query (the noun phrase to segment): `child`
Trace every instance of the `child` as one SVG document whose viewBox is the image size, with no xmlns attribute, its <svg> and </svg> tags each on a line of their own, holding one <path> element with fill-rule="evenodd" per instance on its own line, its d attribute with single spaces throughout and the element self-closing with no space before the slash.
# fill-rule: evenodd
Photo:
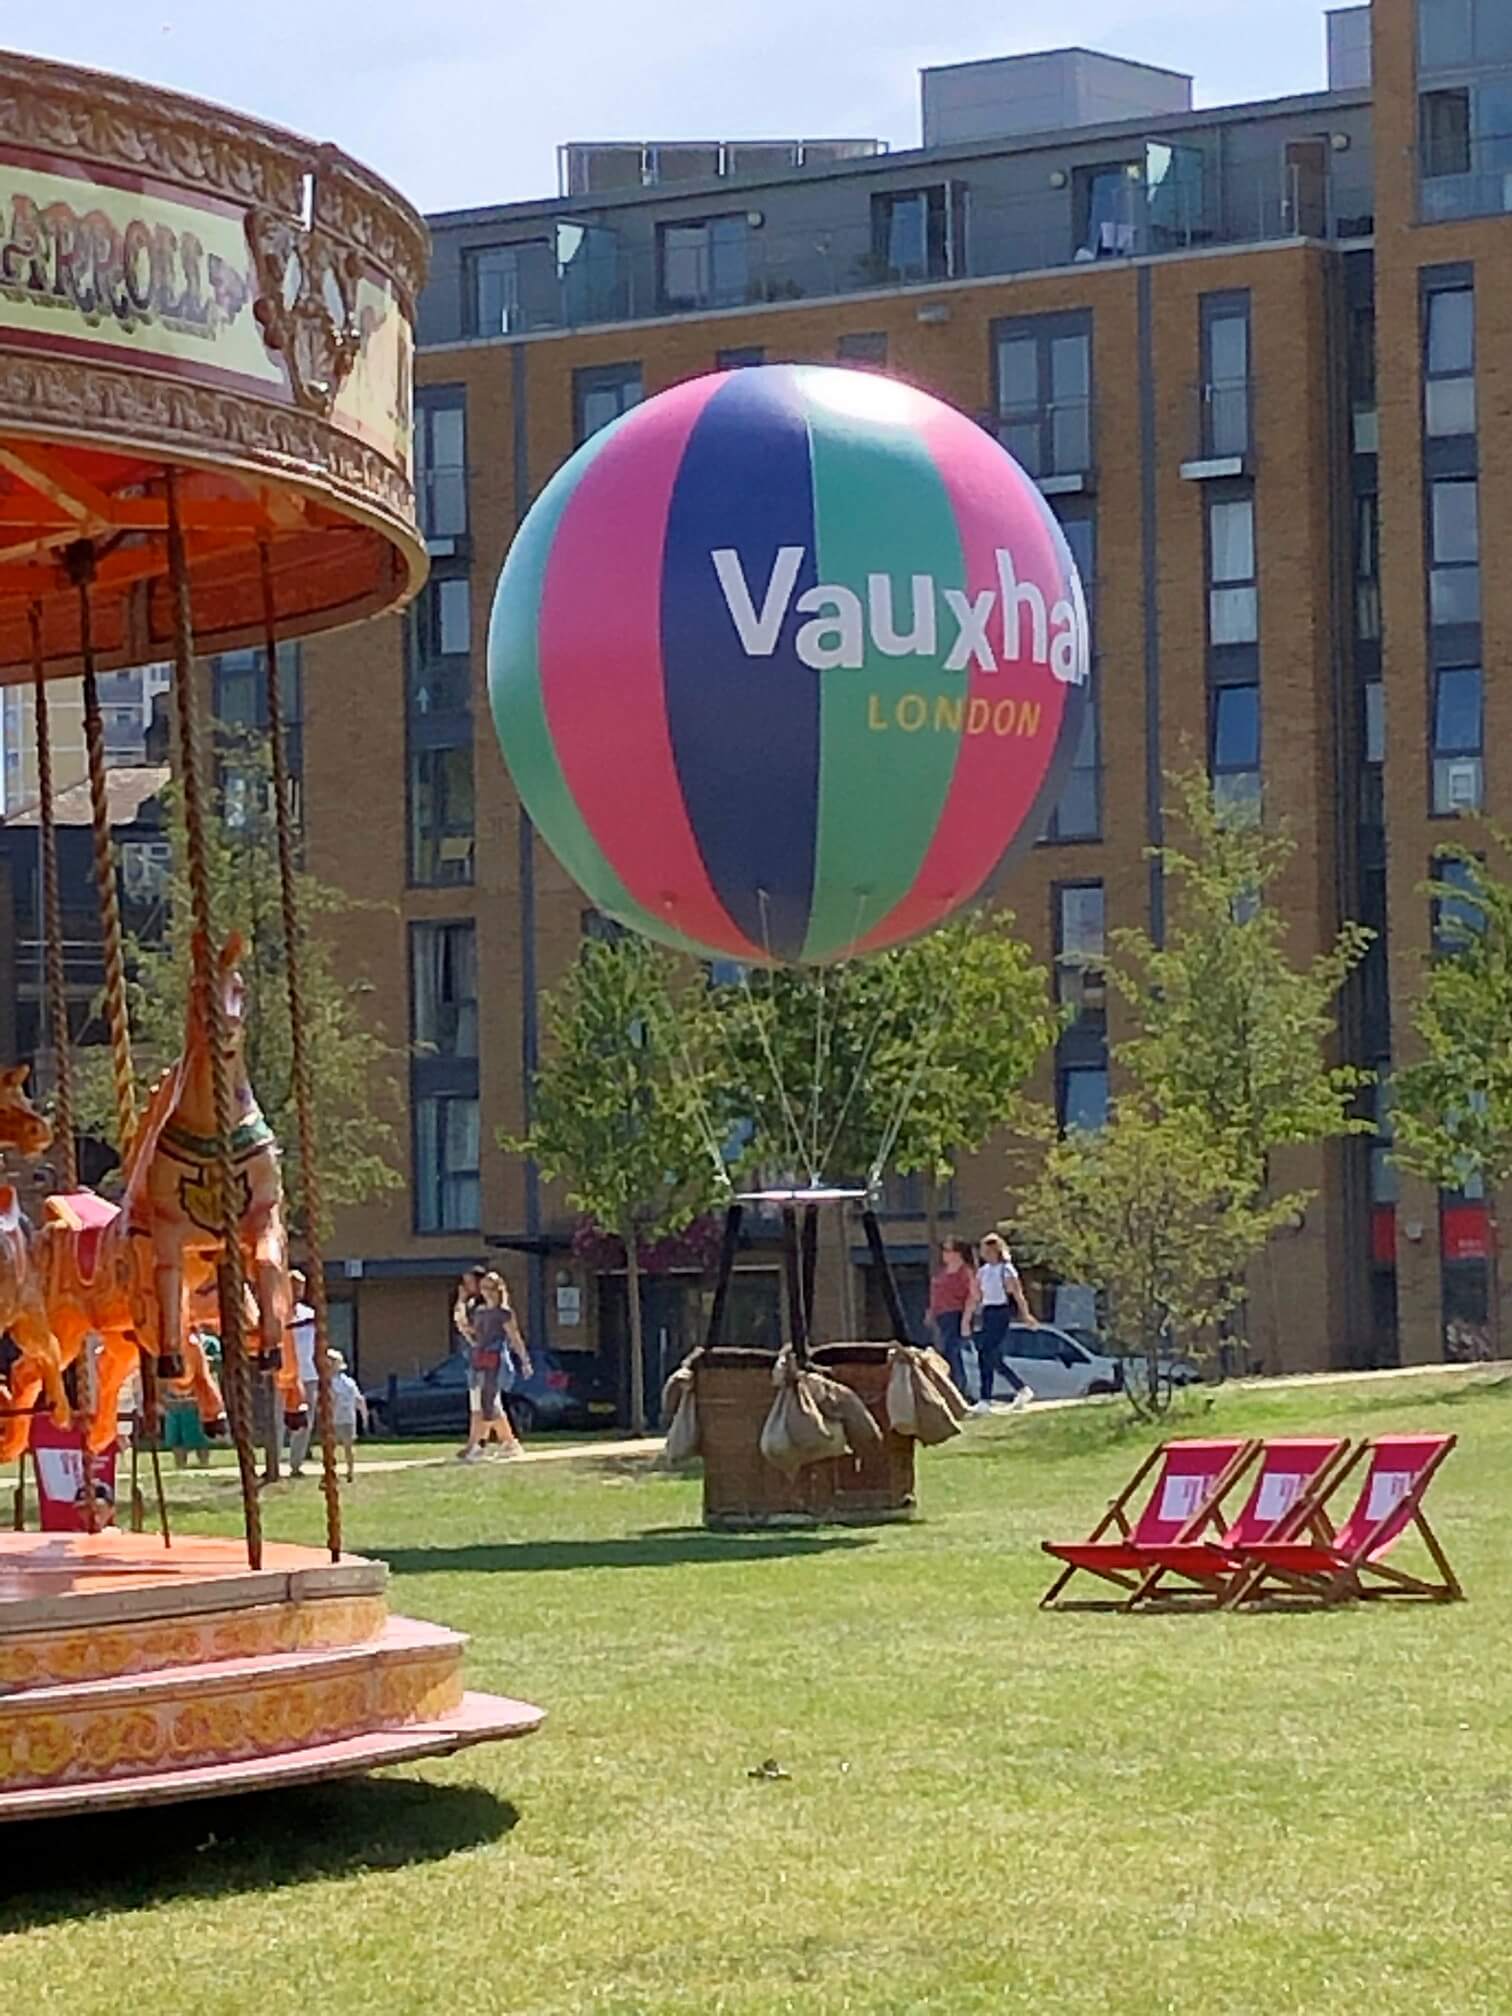
<svg viewBox="0 0 1512 2016">
<path fill-rule="evenodd" d="M 332 1422 L 335 1442 L 345 1455 L 346 1479 L 349 1484 L 354 1481 L 354 1451 L 359 1418 L 365 1434 L 369 1426 L 369 1414 L 367 1404 L 358 1386 L 348 1373 L 343 1355 L 334 1349 L 328 1352 Z"/>
</svg>

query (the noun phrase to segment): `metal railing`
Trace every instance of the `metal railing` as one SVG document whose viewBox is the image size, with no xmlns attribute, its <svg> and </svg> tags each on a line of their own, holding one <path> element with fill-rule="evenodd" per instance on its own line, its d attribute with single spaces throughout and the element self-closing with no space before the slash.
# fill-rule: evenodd
<svg viewBox="0 0 1512 2016">
<path fill-rule="evenodd" d="M 1488 135 L 1475 138 L 1425 135 L 1419 158 L 1420 168 L 1419 219 L 1425 224 L 1460 218 L 1512 213 L 1512 135 Z"/>
</svg>

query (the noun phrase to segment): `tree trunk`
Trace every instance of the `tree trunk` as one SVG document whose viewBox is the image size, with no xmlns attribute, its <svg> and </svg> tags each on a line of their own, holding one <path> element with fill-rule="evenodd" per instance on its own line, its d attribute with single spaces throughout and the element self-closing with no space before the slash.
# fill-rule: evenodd
<svg viewBox="0 0 1512 2016">
<path fill-rule="evenodd" d="M 633 1228 L 627 1228 L 623 1234 L 627 1268 L 627 1306 L 629 1349 L 629 1424 L 632 1435 L 641 1436 L 648 1430 L 645 1394 L 645 1354 L 640 1264 L 637 1238 Z"/>
<path fill-rule="evenodd" d="M 937 1178 L 932 1167 L 925 1175 L 925 1210 L 927 1251 L 926 1266 L 927 1273 L 932 1273 L 935 1267 L 940 1240 L 939 1225 L 939 1195 Z"/>
</svg>

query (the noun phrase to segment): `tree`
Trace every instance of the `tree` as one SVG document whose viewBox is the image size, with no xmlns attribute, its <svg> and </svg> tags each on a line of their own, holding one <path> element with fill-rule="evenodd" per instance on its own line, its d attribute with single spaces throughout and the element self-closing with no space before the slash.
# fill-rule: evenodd
<svg viewBox="0 0 1512 2016">
<path fill-rule="evenodd" d="M 1373 935 L 1358 924 L 1345 924 L 1330 949 L 1304 964 L 1295 963 L 1286 946 L 1287 920 L 1271 893 L 1296 852 L 1293 837 L 1220 805 L 1204 772 L 1176 777 L 1174 815 L 1187 830 L 1187 845 L 1158 848 L 1169 893 L 1169 928 L 1161 946 L 1138 928 L 1112 933 L 1107 981 L 1129 1010 L 1136 1032 L 1115 1047 L 1115 1060 L 1165 1115 L 1200 1114 L 1250 1181 L 1262 1181 L 1268 1156 L 1278 1148 L 1370 1129 L 1352 1110 L 1369 1073 L 1326 1061 L 1336 1030 L 1336 1001 Z"/>
<path fill-rule="evenodd" d="M 501 1136 L 502 1147 L 534 1157 L 548 1178 L 565 1180 L 570 1203 L 621 1239 L 626 1256 L 631 1427 L 638 1434 L 646 1427 L 642 1260 L 647 1245 L 686 1227 L 724 1195 L 717 1100 L 707 1061 L 711 1032 L 708 991 L 701 974 L 690 973 L 669 954 L 628 933 L 611 942 L 587 941 L 563 981 L 544 1001 L 547 1056 L 533 1083 L 533 1123 L 525 1138 Z"/>
<path fill-rule="evenodd" d="M 1229 1143 L 1192 1108 L 1162 1113 L 1147 1098 L 1128 1092 L 1117 1100 L 1102 1130 L 1078 1130 L 1050 1143 L 1039 1172 L 1020 1195 L 1012 1227 L 1018 1247 L 1063 1278 L 1101 1290 L 1112 1334 L 1143 1360 L 1144 1379 L 1125 1383 L 1132 1406 L 1142 1415 L 1163 1412 L 1172 1394 L 1160 1360 L 1175 1347 L 1200 1355 L 1211 1330 L 1239 1304 L 1245 1269 L 1297 1207 L 1297 1197 L 1266 1198 L 1261 1183 L 1237 1175 Z"/>
<path fill-rule="evenodd" d="M 1344 924 L 1331 947 L 1307 962 L 1296 962 L 1287 945 L 1288 921 L 1273 892 L 1297 850 L 1288 831 L 1266 829 L 1253 811 L 1222 805 L 1204 772 L 1175 777 L 1173 816 L 1185 841 L 1157 849 L 1169 894 L 1169 925 L 1161 945 L 1139 928 L 1113 932 L 1106 978 L 1133 1022 L 1133 1033 L 1113 1048 L 1114 1061 L 1162 1119 L 1197 1121 L 1230 1160 L 1239 1196 L 1263 1195 L 1275 1150 L 1371 1130 L 1354 1109 L 1370 1073 L 1329 1061 L 1340 992 L 1369 945 L 1372 933 L 1355 923 Z M 1313 1193 L 1297 1192 L 1292 1211 L 1304 1210 Z"/>
<path fill-rule="evenodd" d="M 1463 1189 L 1477 1181 L 1486 1191 L 1488 1222 L 1488 1318 L 1493 1352 L 1500 1357 L 1498 1198 L 1512 1177 L 1512 883 L 1462 846 L 1444 848 L 1445 873 L 1424 889 L 1436 906 L 1437 956 L 1427 961 L 1411 1019 L 1420 1054 L 1394 1073 L 1392 1084 L 1393 1160 L 1412 1173 L 1445 1189 Z M 1492 827 L 1491 841 L 1504 869 L 1512 856 L 1512 838 Z"/>
<path fill-rule="evenodd" d="M 217 929 L 242 933 L 248 948 L 242 971 L 248 994 L 246 1060 L 251 1084 L 284 1153 L 286 1193 L 296 1207 L 304 1197 L 296 1118 L 286 957 L 269 757 L 261 740 L 243 736 L 227 746 L 228 774 L 207 834 L 207 860 Z M 364 1015 L 364 984 L 341 978 L 334 946 L 320 931 L 320 919 L 351 912 L 347 895 L 302 872 L 297 879 L 305 930 L 303 988 L 324 1206 L 342 1208 L 403 1186 L 392 1089 L 399 1055 Z M 182 1052 L 188 998 L 192 920 L 181 830 L 175 830 L 174 865 L 155 928 L 128 940 L 128 996 L 138 1084 L 148 1084 Z M 80 1056 L 76 1102 L 81 1129 L 112 1141 L 117 1128 L 108 1048 L 91 1046 Z M 162 794 L 171 829 L 180 829 L 181 809 L 175 786 Z"/>
</svg>

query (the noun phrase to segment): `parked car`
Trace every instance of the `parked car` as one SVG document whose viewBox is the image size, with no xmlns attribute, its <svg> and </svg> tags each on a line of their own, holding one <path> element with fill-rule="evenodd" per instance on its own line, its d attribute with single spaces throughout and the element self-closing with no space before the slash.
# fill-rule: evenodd
<svg viewBox="0 0 1512 2016">
<path fill-rule="evenodd" d="M 1096 1356 L 1104 1356 L 1121 1361 L 1125 1368 L 1125 1383 L 1143 1382 L 1146 1375 L 1146 1360 L 1142 1353 L 1129 1351 L 1105 1338 L 1100 1333 L 1072 1326 L 1066 1333 Z M 1161 1378 L 1173 1386 L 1181 1387 L 1201 1383 L 1202 1375 L 1200 1368 L 1188 1358 L 1162 1356 L 1157 1360 Z"/>
<path fill-rule="evenodd" d="M 1123 1361 L 1092 1351 L 1065 1331 L 1044 1324 L 1036 1328 L 1014 1323 L 1010 1327 L 1002 1355 L 1004 1364 L 1040 1399 L 1064 1399 L 1118 1391 L 1123 1379 Z M 968 1374 L 976 1396 L 980 1391 L 979 1374 L 973 1369 Z"/>
<path fill-rule="evenodd" d="M 457 1351 L 425 1373 L 406 1377 L 391 1376 L 387 1384 L 366 1392 L 374 1435 L 465 1435 L 468 1422 L 468 1368 L 465 1354 Z M 571 1378 L 552 1351 L 534 1351 L 531 1375 L 505 1397 L 505 1408 L 518 1434 L 525 1435 L 536 1429 L 609 1425 L 615 1414 L 613 1403 L 575 1392 Z"/>
</svg>

